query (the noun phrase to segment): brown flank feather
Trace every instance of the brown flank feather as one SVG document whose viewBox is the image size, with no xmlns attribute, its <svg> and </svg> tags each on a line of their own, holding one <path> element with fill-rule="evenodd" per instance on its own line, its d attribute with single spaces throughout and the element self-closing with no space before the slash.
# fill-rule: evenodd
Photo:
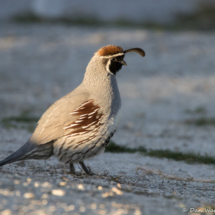
<svg viewBox="0 0 215 215">
<path fill-rule="evenodd" d="M 104 47 L 103 47 L 100 49 L 99 49 L 97 53 L 101 56 L 104 56 L 111 55 L 119 53 L 123 53 L 123 49 L 121 47 L 112 45 L 108 45 Z"/>
<path fill-rule="evenodd" d="M 94 104 L 92 99 L 90 99 L 77 108 L 71 113 L 72 115 L 77 116 L 76 120 L 71 124 L 70 124 L 63 128 L 68 131 L 66 135 L 68 138 L 70 135 L 74 135 L 74 136 L 88 133 L 90 132 L 94 134 L 95 133 L 97 132 L 99 128 L 102 124 L 100 121 L 104 114 L 98 113 L 100 108 L 99 106 Z"/>
</svg>

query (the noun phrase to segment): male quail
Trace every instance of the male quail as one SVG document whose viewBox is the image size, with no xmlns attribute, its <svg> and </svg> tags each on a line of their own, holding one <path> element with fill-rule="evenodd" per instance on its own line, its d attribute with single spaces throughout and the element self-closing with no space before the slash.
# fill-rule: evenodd
<svg viewBox="0 0 215 215">
<path fill-rule="evenodd" d="M 145 52 L 139 48 L 135 48 L 123 51 L 121 47 L 112 45 L 108 45 L 100 49 L 96 52 L 87 66 L 83 81 L 77 88 L 54 103 L 41 117 L 35 130 L 30 139 L 20 148 L 15 152 L 0 162 L 0 166 L 14 162 L 27 159 L 47 159 L 53 155 L 62 163 L 70 164 L 70 172 L 75 174 L 74 163 L 79 163 L 85 172 L 90 175 L 93 173 L 84 165 L 84 160 L 103 152 L 116 130 L 118 125 L 121 105 L 121 100 L 115 75 L 126 63 L 123 59 L 126 52 L 136 52 L 145 57 Z"/>
</svg>

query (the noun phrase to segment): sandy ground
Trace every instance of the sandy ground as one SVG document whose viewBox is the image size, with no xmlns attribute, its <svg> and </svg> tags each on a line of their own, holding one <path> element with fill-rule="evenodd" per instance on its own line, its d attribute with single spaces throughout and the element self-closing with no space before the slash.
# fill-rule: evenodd
<svg viewBox="0 0 215 215">
<path fill-rule="evenodd" d="M 146 53 L 146 57 L 142 58 L 135 54 L 128 54 L 125 59 L 128 65 L 117 76 L 123 102 L 121 123 L 118 130 L 112 140 L 118 144 L 133 147 L 143 146 L 149 149 L 170 149 L 174 151 L 191 152 L 202 154 L 215 155 L 214 145 L 215 135 L 213 126 L 198 126 L 184 124 L 184 120 L 202 117 L 214 117 L 215 67 L 215 33 L 179 32 L 153 32 L 145 30 L 88 28 L 80 27 L 70 27 L 54 25 L 24 25 L 0 23 L 0 118 L 16 116 L 26 110 L 30 110 L 32 114 L 39 117 L 52 103 L 75 88 L 82 80 L 86 66 L 95 51 L 104 45 L 111 44 L 120 45 L 125 49 L 135 47 L 142 47 Z M 213 165 L 193 164 L 149 157 L 138 154 L 123 154 L 105 153 L 85 162 L 98 174 L 92 177 L 86 176 L 74 177 L 68 174 L 63 165 L 53 158 L 46 161 L 25 161 L 5 166 L 0 169 L 0 209 L 3 215 L 18 214 L 163 214 L 189 214 L 193 208 L 200 210 L 215 204 L 215 188 L 214 183 L 203 183 L 197 181 L 215 180 L 215 169 Z M 30 137 L 31 133 L 24 129 L 6 129 L 1 123 L 0 128 L 1 145 L 0 160 L 14 151 Z M 172 180 L 141 170 L 141 168 L 156 171 L 161 170 L 162 174 L 173 175 L 184 180 Z M 194 111 L 199 108 L 205 110 L 199 113 Z M 184 179 L 193 178 L 195 182 Z M 202 211 L 196 211 L 198 215 Z"/>
</svg>

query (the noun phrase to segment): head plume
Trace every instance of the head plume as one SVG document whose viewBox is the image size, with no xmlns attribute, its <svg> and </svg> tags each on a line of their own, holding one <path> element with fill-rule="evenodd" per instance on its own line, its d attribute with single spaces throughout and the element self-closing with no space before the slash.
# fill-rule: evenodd
<svg viewBox="0 0 215 215">
<path fill-rule="evenodd" d="M 139 54 L 143 57 L 145 56 L 145 52 L 140 48 L 134 48 L 126 50 L 125 49 L 124 53 L 133 52 L 135 52 Z"/>
<path fill-rule="evenodd" d="M 120 46 L 108 45 L 103 47 L 97 51 L 98 55 L 102 58 L 106 58 L 114 56 L 117 56 L 124 55 L 123 49 Z"/>
<path fill-rule="evenodd" d="M 140 48 L 134 48 L 123 51 L 123 50 L 120 46 L 108 45 L 103 47 L 97 51 L 98 55 L 102 58 L 107 58 L 121 56 L 129 52 L 135 52 L 139 54 L 143 57 L 145 56 L 145 52 Z"/>
</svg>

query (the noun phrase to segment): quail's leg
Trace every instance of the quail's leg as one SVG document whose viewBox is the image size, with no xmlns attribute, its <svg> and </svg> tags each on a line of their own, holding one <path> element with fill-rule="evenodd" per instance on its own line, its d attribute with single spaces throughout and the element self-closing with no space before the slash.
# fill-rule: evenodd
<svg viewBox="0 0 215 215">
<path fill-rule="evenodd" d="M 91 176 L 95 174 L 90 170 L 90 169 L 86 167 L 83 161 L 79 162 L 79 163 L 86 174 L 91 175 Z"/>
<path fill-rule="evenodd" d="M 72 162 L 70 165 L 70 173 L 72 174 L 76 174 L 74 164 Z"/>
</svg>

